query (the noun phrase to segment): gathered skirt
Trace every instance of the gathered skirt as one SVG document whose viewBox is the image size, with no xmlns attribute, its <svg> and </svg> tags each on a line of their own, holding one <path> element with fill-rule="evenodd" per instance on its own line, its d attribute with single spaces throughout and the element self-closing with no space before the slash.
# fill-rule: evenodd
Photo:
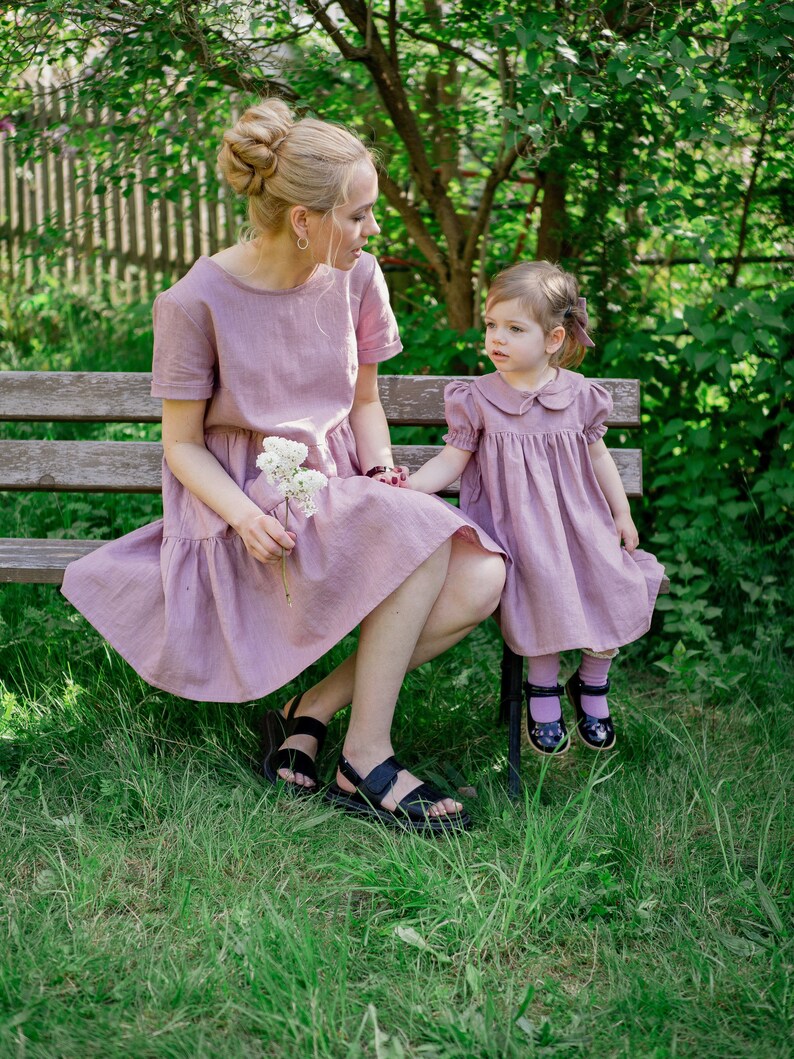
<svg viewBox="0 0 794 1059">
<path fill-rule="evenodd" d="M 108 543 L 68 566 L 61 589 L 65 596 L 149 684 L 193 700 L 236 702 L 259 698 L 280 688 L 333 647 L 448 539 L 458 534 L 490 552 L 503 553 L 500 547 L 468 518 L 440 498 L 385 485 L 362 476 L 355 465 L 355 446 L 347 420 L 324 445 L 311 449 L 307 465 L 329 474 L 329 484 L 316 494 L 317 513 L 308 518 L 291 503 L 288 528 L 297 534 L 297 544 L 285 561 L 293 606 L 287 605 L 280 563 L 262 564 L 250 556 L 237 533 L 175 479 L 163 463 L 163 518 Z M 255 466 L 263 437 L 247 430 L 215 430 L 206 435 L 206 444 L 233 479 L 260 508 L 284 522 L 284 499 Z"/>
</svg>

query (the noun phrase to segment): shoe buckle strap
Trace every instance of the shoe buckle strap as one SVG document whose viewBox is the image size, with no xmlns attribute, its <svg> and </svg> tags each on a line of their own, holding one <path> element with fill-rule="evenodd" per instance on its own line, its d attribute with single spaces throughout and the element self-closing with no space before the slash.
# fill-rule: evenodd
<svg viewBox="0 0 794 1059">
<path fill-rule="evenodd" d="M 296 720 L 295 715 L 304 693 L 300 691 L 293 699 L 288 710 L 287 711 L 285 719 L 288 724 Z"/>
<path fill-rule="evenodd" d="M 376 799 L 380 800 L 394 784 L 398 773 L 404 768 L 394 756 L 387 758 L 373 769 L 364 779 L 346 758 L 340 753 L 338 767 L 341 774 L 358 789 Z"/>
<path fill-rule="evenodd" d="M 527 695 L 534 698 L 555 697 L 560 697 L 564 694 L 564 690 L 563 686 L 558 684 L 552 687 L 542 686 L 538 686 L 525 681 L 525 690 Z"/>
<path fill-rule="evenodd" d="M 393 755 L 376 766 L 368 775 L 360 786 L 365 792 L 380 800 L 386 795 L 391 787 L 395 784 L 397 776 L 402 767 Z"/>
<path fill-rule="evenodd" d="M 586 685 L 579 680 L 577 690 L 580 695 L 597 696 L 605 695 L 609 692 L 611 685 L 609 678 L 608 678 L 603 686 Z"/>
</svg>

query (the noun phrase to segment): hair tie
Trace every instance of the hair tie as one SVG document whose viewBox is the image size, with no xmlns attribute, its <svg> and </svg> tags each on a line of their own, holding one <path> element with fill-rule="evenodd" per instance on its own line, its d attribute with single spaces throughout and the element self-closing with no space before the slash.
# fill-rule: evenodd
<svg viewBox="0 0 794 1059">
<path fill-rule="evenodd" d="M 578 299 L 577 306 L 584 318 L 584 324 L 580 323 L 577 317 L 573 317 L 572 332 L 573 336 L 579 344 L 585 347 L 594 347 L 595 343 L 591 339 L 587 333 L 586 329 L 589 325 L 589 321 L 586 306 L 586 300 L 583 296 Z M 564 315 L 566 318 L 573 315 L 574 306 L 572 304 L 566 311 Z"/>
</svg>

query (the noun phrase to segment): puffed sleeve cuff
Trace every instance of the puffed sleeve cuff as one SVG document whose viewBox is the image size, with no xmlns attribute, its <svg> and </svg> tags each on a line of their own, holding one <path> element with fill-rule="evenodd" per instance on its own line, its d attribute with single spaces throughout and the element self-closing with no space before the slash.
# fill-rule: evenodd
<svg viewBox="0 0 794 1059">
<path fill-rule="evenodd" d="M 477 434 L 460 431 L 450 431 L 442 437 L 445 443 L 462 450 L 473 452 L 477 450 L 479 442 L 479 438 Z"/>
<path fill-rule="evenodd" d="M 611 395 L 601 385 L 591 382 L 589 385 L 586 400 L 584 435 L 588 444 L 592 444 L 603 438 L 607 431 L 606 421 L 613 411 L 613 403 Z"/>
<path fill-rule="evenodd" d="M 215 382 L 215 351 L 211 342 L 198 322 L 169 290 L 156 297 L 153 309 L 154 345 L 151 392 L 154 397 L 178 400 L 200 400 L 209 398 L 213 393 Z"/>
<path fill-rule="evenodd" d="M 605 424 L 603 424 L 586 429 L 584 433 L 585 439 L 588 444 L 592 444 L 604 437 L 608 429 Z"/>
<path fill-rule="evenodd" d="M 446 443 L 463 450 L 473 452 L 478 448 L 482 423 L 471 393 L 471 383 L 459 380 L 455 380 L 447 385 L 444 390 L 445 414 L 449 430 L 443 439 Z"/>
</svg>

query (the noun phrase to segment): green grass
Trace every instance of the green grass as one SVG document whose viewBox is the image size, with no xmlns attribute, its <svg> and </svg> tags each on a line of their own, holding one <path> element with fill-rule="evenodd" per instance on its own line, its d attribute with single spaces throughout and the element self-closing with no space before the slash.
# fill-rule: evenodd
<svg viewBox="0 0 794 1059">
<path fill-rule="evenodd" d="M 451 653 L 408 678 L 398 711 L 394 740 L 402 755 L 442 783 L 474 786 L 475 831 L 461 839 L 425 840 L 345 818 L 316 800 L 298 803 L 269 789 L 249 765 L 256 752 L 254 717 L 290 693 L 240 707 L 175 699 L 146 686 L 51 589 L 8 585 L 3 594 L 0 894 L 0 1056 L 317 1057 L 730 1056 L 790 1056 L 794 950 L 790 898 L 791 682 L 767 687 L 763 701 L 746 694 L 730 711 L 695 707 L 637 669 L 617 668 L 614 700 L 621 736 L 620 752 L 600 758 L 580 749 L 546 768 L 525 751 L 523 801 L 511 805 L 505 794 L 505 733 L 493 725 L 500 643 L 486 626 Z M 300 683 L 307 684 L 345 651 L 349 641 Z M 333 727 L 327 768 L 343 729 Z"/>
</svg>

